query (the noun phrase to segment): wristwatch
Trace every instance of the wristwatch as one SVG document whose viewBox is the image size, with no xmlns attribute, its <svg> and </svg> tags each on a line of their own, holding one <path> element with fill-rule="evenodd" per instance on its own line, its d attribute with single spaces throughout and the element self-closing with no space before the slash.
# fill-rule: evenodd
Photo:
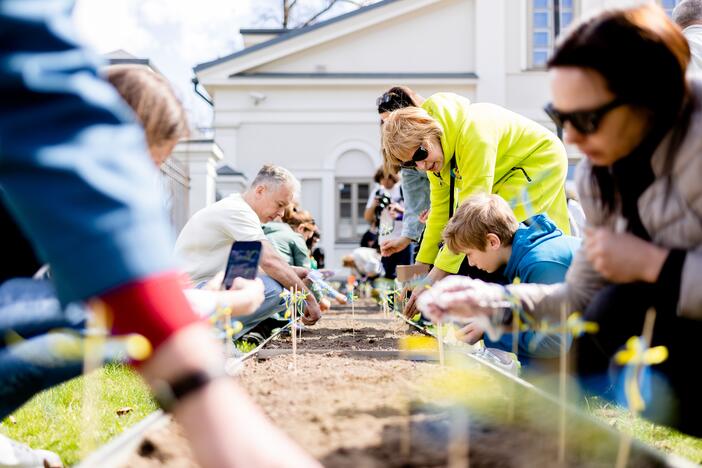
<svg viewBox="0 0 702 468">
<path fill-rule="evenodd" d="M 171 412 L 177 404 L 193 393 L 198 391 L 213 381 L 222 378 L 229 377 L 222 366 L 221 368 L 213 369 L 192 371 L 170 382 L 165 380 L 159 379 L 152 381 L 151 385 L 154 398 L 157 403 L 164 412 Z"/>
</svg>

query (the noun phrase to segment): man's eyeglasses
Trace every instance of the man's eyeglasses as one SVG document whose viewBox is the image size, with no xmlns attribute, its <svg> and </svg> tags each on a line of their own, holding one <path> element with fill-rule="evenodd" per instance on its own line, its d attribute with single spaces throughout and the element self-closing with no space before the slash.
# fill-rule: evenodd
<svg viewBox="0 0 702 468">
<path fill-rule="evenodd" d="M 558 127 L 564 127 L 566 122 L 570 122 L 574 129 L 580 133 L 585 135 L 595 133 L 598 129 L 599 125 L 606 114 L 617 107 L 626 104 L 621 100 L 617 98 L 608 103 L 595 109 L 567 113 L 561 112 L 554 108 L 552 103 L 547 104 L 543 109 L 546 113 Z"/>
<path fill-rule="evenodd" d="M 401 165 L 404 168 L 416 168 L 416 163 L 425 160 L 428 156 L 428 152 L 426 148 L 422 145 L 420 145 L 413 155 L 411 160 L 407 161 L 403 161 Z"/>
</svg>

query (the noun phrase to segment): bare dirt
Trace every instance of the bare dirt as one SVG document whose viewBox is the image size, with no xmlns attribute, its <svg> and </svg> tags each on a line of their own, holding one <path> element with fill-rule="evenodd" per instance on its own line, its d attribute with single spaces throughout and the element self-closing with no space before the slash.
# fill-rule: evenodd
<svg viewBox="0 0 702 468">
<path fill-rule="evenodd" d="M 327 467 L 429 467 L 448 466 L 452 428 L 458 427 L 468 432 L 468 441 L 459 443 L 455 460 L 466 462 L 460 454 L 469 449 L 471 467 L 561 467 L 557 460 L 557 408 L 520 389 L 497 384 L 499 379 L 481 369 L 466 383 L 456 381 L 434 363 L 403 360 L 387 352 L 398 348 L 397 337 L 408 333 L 408 328 L 399 321 L 389 321 L 372 306 L 360 307 L 352 321 L 348 310 L 335 310 L 316 326 L 303 331 L 297 356 L 278 354 L 291 347 L 290 336 L 271 343 L 272 356 L 268 359 L 247 361 L 241 375 L 241 382 L 271 419 Z M 569 418 L 566 466 L 614 466 L 617 446 L 610 434 L 591 427 L 588 422 L 574 416 Z M 189 449 L 177 426 L 173 425 L 148 436 L 126 467 L 195 467 Z M 430 401 L 437 383 L 444 386 L 459 385 L 459 390 L 491 401 L 490 407 L 464 414 L 471 423 L 456 427 L 455 416 L 465 413 L 443 401 Z M 630 467 L 664 466 L 635 450 Z M 514 415 L 507 419 L 509 394 L 516 399 Z"/>
</svg>

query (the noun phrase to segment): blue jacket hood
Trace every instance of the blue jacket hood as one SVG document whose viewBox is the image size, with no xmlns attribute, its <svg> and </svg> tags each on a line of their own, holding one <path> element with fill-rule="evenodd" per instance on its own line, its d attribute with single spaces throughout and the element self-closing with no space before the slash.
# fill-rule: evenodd
<svg viewBox="0 0 702 468">
<path fill-rule="evenodd" d="M 550 218 L 542 213 L 525 221 L 518 229 L 515 234 L 512 245 L 512 252 L 504 272 L 506 278 L 511 282 L 518 276 L 522 282 L 535 282 L 539 279 L 531 276 L 539 276 L 535 269 L 542 270 L 555 263 L 564 266 L 566 270 L 572 259 L 574 252 L 579 248 L 580 240 L 570 236 L 565 236 Z"/>
</svg>

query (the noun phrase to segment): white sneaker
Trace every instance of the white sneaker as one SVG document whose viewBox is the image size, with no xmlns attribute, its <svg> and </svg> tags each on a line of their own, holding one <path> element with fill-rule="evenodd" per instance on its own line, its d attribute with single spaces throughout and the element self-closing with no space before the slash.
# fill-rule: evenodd
<svg viewBox="0 0 702 468">
<path fill-rule="evenodd" d="M 59 456 L 51 451 L 43 450 L 36 450 L 0 434 L 0 468 L 62 468 L 63 466 Z"/>
</svg>

